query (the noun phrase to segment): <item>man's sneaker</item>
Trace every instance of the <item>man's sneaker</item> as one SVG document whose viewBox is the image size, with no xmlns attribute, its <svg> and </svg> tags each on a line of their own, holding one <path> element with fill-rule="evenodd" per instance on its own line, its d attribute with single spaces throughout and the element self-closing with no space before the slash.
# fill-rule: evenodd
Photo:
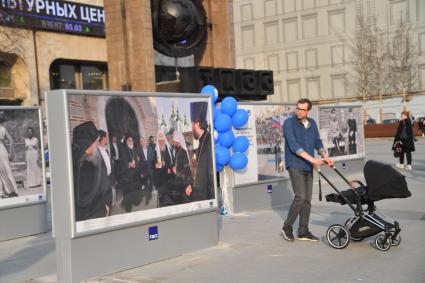
<svg viewBox="0 0 425 283">
<path fill-rule="evenodd" d="M 281 236 L 286 240 L 290 242 L 293 242 L 294 240 L 293 232 L 291 227 L 283 227 L 281 231 Z"/>
<path fill-rule="evenodd" d="M 412 170 L 412 166 L 410 165 L 406 165 L 405 169 L 408 170 Z"/>
<path fill-rule="evenodd" d="M 401 169 L 405 169 L 405 165 L 400 163 L 398 163 L 397 162 L 396 167 Z"/>
<path fill-rule="evenodd" d="M 310 241 L 317 242 L 319 241 L 319 238 L 315 237 L 311 232 L 306 232 L 305 234 L 299 235 L 298 236 L 298 240 L 306 241 Z"/>
</svg>

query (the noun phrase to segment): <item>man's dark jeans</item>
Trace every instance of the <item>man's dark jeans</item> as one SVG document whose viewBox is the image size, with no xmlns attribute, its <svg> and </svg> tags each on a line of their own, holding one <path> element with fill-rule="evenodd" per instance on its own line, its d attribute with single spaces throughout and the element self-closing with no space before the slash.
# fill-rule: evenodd
<svg viewBox="0 0 425 283">
<path fill-rule="evenodd" d="M 300 216 L 299 220 L 299 224 L 298 235 L 302 235 L 308 232 L 308 226 L 311 208 L 312 191 L 313 181 L 313 171 L 303 171 L 298 169 L 292 168 L 288 168 L 289 173 L 293 189 L 295 196 L 290 208 L 288 214 L 287 218 L 284 224 L 286 226 L 292 227 L 298 216 Z"/>
</svg>

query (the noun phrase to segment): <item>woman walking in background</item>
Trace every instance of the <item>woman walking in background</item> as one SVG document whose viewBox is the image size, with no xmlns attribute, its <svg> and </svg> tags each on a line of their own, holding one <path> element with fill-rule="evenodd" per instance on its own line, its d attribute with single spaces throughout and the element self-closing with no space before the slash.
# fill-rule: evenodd
<svg viewBox="0 0 425 283">
<path fill-rule="evenodd" d="M 27 168 L 26 167 L 27 179 L 27 188 L 37 187 L 41 185 L 41 170 L 39 164 L 38 165 L 40 155 L 39 154 L 39 142 L 37 138 L 33 136 L 33 130 L 30 126 L 28 129 L 28 138 L 25 138 L 25 148 Z"/>
<path fill-rule="evenodd" d="M 396 167 L 408 170 L 413 170 L 411 165 L 412 161 L 412 156 L 411 152 L 415 151 L 413 129 L 411 120 L 409 117 L 409 112 L 404 110 L 401 114 L 401 119 L 399 123 L 398 128 L 394 140 L 392 149 L 395 150 L 397 143 L 401 144 L 401 151 L 399 155 L 399 162 Z M 404 165 L 404 156 L 406 153 L 407 165 Z"/>
<path fill-rule="evenodd" d="M 14 197 L 18 196 L 17 186 L 13 176 L 9 161 L 9 159 L 12 156 L 13 140 L 12 138 L 3 124 L 5 121 L 4 115 L 0 115 L 0 192 L 1 198 L 7 198 Z M 9 152 L 6 150 L 5 143 L 6 138 L 9 142 Z"/>
</svg>

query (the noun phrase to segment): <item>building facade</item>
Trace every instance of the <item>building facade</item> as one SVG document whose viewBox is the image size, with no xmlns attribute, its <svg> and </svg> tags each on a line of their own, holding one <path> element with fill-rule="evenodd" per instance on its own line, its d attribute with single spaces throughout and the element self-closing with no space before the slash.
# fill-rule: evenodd
<svg viewBox="0 0 425 283">
<path fill-rule="evenodd" d="M 106 43 L 104 37 L 52 31 L 25 26 L 21 27 L 7 24 L 8 17 L 14 17 L 13 21 L 18 21 L 17 14 L 7 14 L 7 10 L 1 10 L 0 20 L 3 22 L 0 26 L 0 67 L 0 99 L 3 104 L 14 104 L 30 106 L 39 105 L 44 109 L 45 100 L 44 93 L 49 90 L 62 88 L 75 89 L 99 89 L 103 90 L 108 88 L 107 71 L 107 60 Z M 103 0 L 86 0 L 84 1 L 76 1 L 72 3 L 88 5 L 83 7 L 92 7 L 97 10 L 102 10 Z M 47 16 L 38 21 L 40 25 L 50 25 L 49 29 L 54 29 L 55 22 Z M 42 6 L 32 7 L 34 9 L 49 11 L 44 2 L 38 1 Z M 49 10 L 50 16 L 60 13 L 55 5 Z M 60 22 L 56 22 L 56 27 L 63 26 Z M 13 4 L 14 2 L 3 1 L 2 3 Z M 19 11 L 19 7 L 10 6 Z M 22 7 L 29 10 L 31 7 Z M 59 8 L 64 8 L 66 4 L 64 5 Z"/>
<path fill-rule="evenodd" d="M 384 32 L 386 37 L 391 37 L 397 27 L 401 16 L 406 17 L 412 26 L 412 37 L 417 55 L 414 66 L 415 71 L 414 88 L 415 92 L 421 93 L 425 88 L 425 1 L 421 0 L 260 0 L 234 0 L 234 19 L 236 64 L 237 68 L 266 69 L 271 69 L 274 73 L 275 94 L 268 99 L 274 102 L 294 102 L 301 97 L 307 97 L 314 101 L 331 103 L 347 100 L 361 100 L 361 97 L 352 84 L 351 79 L 353 75 L 353 42 L 358 25 L 358 16 L 363 15 L 376 22 L 377 26 Z"/>
<path fill-rule="evenodd" d="M 161 91 L 178 92 L 179 87 L 171 83 L 167 86 L 158 83 L 158 66 L 174 69 L 178 66 L 200 66 L 233 68 L 235 64 L 233 30 L 233 6 L 230 0 L 216 1 L 210 0 L 198 2 L 202 4 L 208 23 L 206 45 L 197 61 L 189 56 L 185 58 L 175 58 L 164 55 L 154 49 L 154 39 L 151 15 L 151 4 L 159 1 L 76 0 L 72 1 L 50 0 L 31 1 L 5 0 L 0 2 L 0 105 L 40 105 L 44 116 L 45 92 L 56 89 Z M 191 0 L 170 1 L 170 4 L 183 7 Z M 27 17 L 21 15 L 31 14 Z"/>
</svg>

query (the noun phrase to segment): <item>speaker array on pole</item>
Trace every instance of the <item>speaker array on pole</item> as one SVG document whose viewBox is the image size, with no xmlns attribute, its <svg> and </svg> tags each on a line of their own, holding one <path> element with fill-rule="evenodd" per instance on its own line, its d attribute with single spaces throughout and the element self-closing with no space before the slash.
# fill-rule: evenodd
<svg viewBox="0 0 425 283">
<path fill-rule="evenodd" d="M 228 96 L 232 96 L 241 101 L 252 100 L 258 101 L 267 99 L 267 95 L 273 95 L 274 92 L 273 75 L 272 71 L 266 70 L 258 70 L 260 71 L 241 69 L 221 68 L 199 67 L 190 67 L 186 68 L 179 68 L 181 85 L 181 92 L 188 92 L 197 93 L 202 86 L 208 85 L 212 85 L 216 87 L 219 93 L 219 101 Z"/>
</svg>

